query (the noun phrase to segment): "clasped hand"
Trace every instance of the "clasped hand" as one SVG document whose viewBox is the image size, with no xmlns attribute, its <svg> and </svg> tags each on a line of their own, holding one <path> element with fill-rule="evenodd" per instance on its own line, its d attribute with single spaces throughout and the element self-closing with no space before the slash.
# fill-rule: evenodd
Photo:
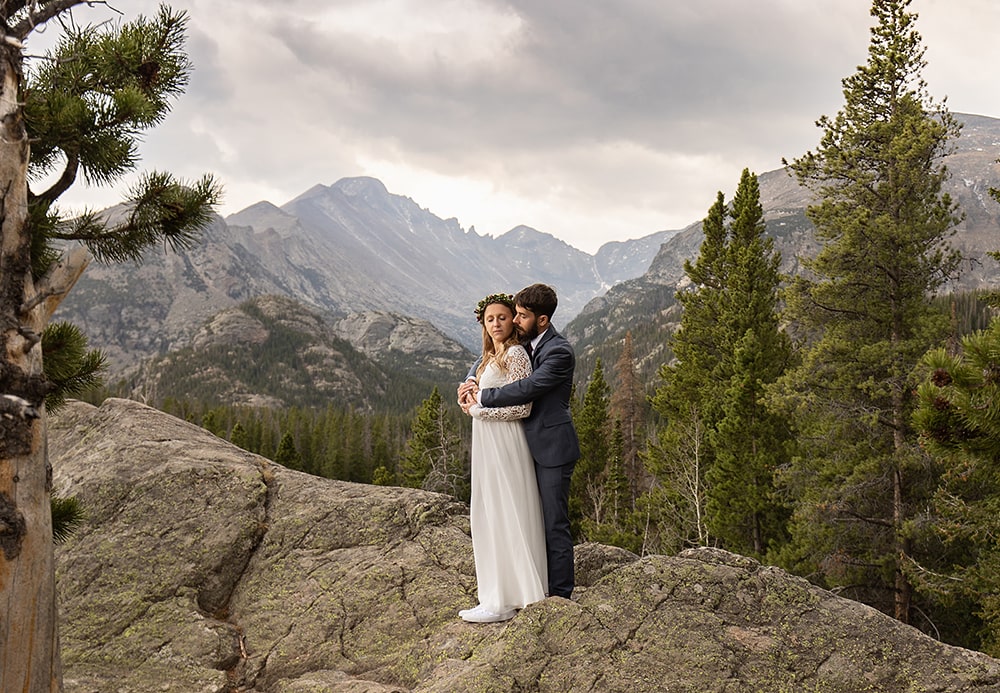
<svg viewBox="0 0 1000 693">
<path fill-rule="evenodd" d="M 460 384 L 457 390 L 458 403 L 462 409 L 464 413 L 468 414 L 471 407 L 477 403 L 477 396 L 479 389 L 477 384 L 471 379 Z"/>
</svg>

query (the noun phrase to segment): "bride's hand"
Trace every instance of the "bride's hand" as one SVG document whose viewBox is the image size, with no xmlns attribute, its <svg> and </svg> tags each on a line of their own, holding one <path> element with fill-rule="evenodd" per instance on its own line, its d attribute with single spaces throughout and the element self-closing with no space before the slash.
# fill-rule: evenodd
<svg viewBox="0 0 1000 693">
<path fill-rule="evenodd" d="M 458 389 L 458 401 L 460 405 L 463 405 L 470 400 L 474 403 L 479 388 L 475 382 L 470 380 L 461 384 Z"/>
</svg>

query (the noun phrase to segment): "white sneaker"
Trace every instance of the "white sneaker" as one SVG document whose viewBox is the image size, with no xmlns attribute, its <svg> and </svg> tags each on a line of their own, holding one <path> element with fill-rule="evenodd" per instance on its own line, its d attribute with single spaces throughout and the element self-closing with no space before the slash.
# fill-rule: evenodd
<svg viewBox="0 0 1000 693">
<path fill-rule="evenodd" d="M 517 613 L 513 610 L 497 613 L 487 609 L 481 605 L 471 609 L 463 610 L 459 612 L 460 617 L 465 621 L 473 623 L 489 623 L 500 622 L 512 619 Z"/>
</svg>

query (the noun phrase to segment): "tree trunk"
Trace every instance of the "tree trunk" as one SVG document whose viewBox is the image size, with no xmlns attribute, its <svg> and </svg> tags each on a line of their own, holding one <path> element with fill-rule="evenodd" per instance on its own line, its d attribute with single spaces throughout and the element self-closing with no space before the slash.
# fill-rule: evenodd
<svg viewBox="0 0 1000 693">
<path fill-rule="evenodd" d="M 904 572 L 903 566 L 910 553 L 909 541 L 903 534 L 903 483 L 901 470 L 897 467 L 893 472 L 894 500 L 894 514 L 893 523 L 896 536 L 896 556 L 894 598 L 894 617 L 903 623 L 909 623 L 910 609 L 912 594 L 912 587 Z"/>
<path fill-rule="evenodd" d="M 905 490 L 902 466 L 906 448 L 905 429 L 906 424 L 903 392 L 905 384 L 896 382 L 893 387 L 893 431 L 895 455 L 893 474 L 893 527 L 896 541 L 894 600 L 894 617 L 903 623 L 909 624 L 912 595 L 912 586 L 904 571 L 905 562 L 910 556 L 910 543 L 904 532 L 904 525 L 906 521 L 904 500 Z"/>
<path fill-rule="evenodd" d="M 29 148 L 20 107 L 21 49 L 6 42 L 0 45 L 0 605 L 0 691 L 36 692 L 61 690 L 62 676 L 58 640 L 50 498 L 51 474 L 47 464 L 44 400 L 46 386 L 43 374 L 40 338 L 47 315 L 47 303 L 36 301 L 31 271 L 26 182 Z"/>
</svg>

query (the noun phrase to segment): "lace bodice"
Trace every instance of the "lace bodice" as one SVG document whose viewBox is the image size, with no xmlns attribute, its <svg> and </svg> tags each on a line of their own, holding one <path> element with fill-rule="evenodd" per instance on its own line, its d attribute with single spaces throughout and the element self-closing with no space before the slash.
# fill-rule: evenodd
<svg viewBox="0 0 1000 693">
<path fill-rule="evenodd" d="M 507 370 L 503 373 L 494 362 L 489 363 L 479 378 L 479 385 L 480 389 L 499 387 L 529 376 L 532 370 L 529 356 L 523 346 L 512 346 L 506 353 Z M 525 418 L 531 413 L 531 403 L 505 407 L 484 407 L 480 405 L 475 405 L 470 409 L 470 413 L 473 417 L 486 420 L 513 420 Z"/>
</svg>

